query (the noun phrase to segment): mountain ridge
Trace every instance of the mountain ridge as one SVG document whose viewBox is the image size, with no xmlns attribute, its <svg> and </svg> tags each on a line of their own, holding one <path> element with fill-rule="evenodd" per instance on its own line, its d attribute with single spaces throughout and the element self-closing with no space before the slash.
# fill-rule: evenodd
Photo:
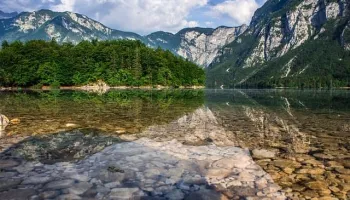
<svg viewBox="0 0 350 200">
<path fill-rule="evenodd" d="M 0 19 L 3 19 L 10 18 L 14 17 L 18 15 L 18 13 L 16 12 L 7 13 L 0 10 Z"/>
<path fill-rule="evenodd" d="M 76 44 L 83 40 L 91 40 L 95 39 L 104 40 L 116 40 L 120 39 L 139 40 L 151 47 L 161 47 L 198 64 L 204 67 L 208 66 L 217 55 L 221 47 L 234 40 L 240 34 L 244 32 L 246 26 L 232 27 L 205 28 L 198 27 L 181 29 L 177 34 L 161 31 L 155 32 L 148 35 L 142 36 L 136 33 L 117 30 L 108 27 L 99 22 L 81 14 L 70 12 L 57 12 L 46 9 L 41 10 L 30 12 L 23 12 L 17 15 L 12 18 L 0 19 L 0 42 L 5 40 L 10 42 L 16 40 L 25 41 L 38 39 L 49 40 L 55 39 L 58 43 L 69 42 Z"/>
</svg>

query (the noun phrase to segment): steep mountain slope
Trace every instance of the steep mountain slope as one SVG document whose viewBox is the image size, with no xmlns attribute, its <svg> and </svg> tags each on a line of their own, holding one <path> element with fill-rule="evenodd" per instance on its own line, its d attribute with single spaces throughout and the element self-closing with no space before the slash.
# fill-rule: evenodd
<svg viewBox="0 0 350 200">
<path fill-rule="evenodd" d="M 214 59 L 217 56 L 220 49 L 227 44 L 231 43 L 233 41 L 241 34 L 245 31 L 247 27 L 246 24 L 238 27 L 218 27 L 217 29 L 205 28 L 187 28 L 180 31 L 175 35 L 170 33 L 160 32 L 153 33 L 147 36 L 146 37 L 152 45 L 162 47 L 160 48 L 168 49 L 175 53 L 200 65 L 205 67 L 209 65 Z"/>
<path fill-rule="evenodd" d="M 5 19 L 15 17 L 17 15 L 19 14 L 17 12 L 7 13 L 4 12 L 0 10 L 0 19 Z"/>
<path fill-rule="evenodd" d="M 35 39 L 39 39 L 50 40 L 54 38 L 59 42 L 69 42 L 76 43 L 82 40 L 90 40 L 96 38 L 104 40 L 109 39 L 129 39 L 133 40 L 137 39 L 142 40 L 143 38 L 138 34 L 119 31 L 111 29 L 98 22 L 91 19 L 83 15 L 67 12 L 55 12 L 48 10 L 42 10 L 34 12 L 24 12 L 12 18 L 2 19 L 0 21 L 0 42 L 5 40 L 10 41 L 18 40 L 25 41 Z"/>
<path fill-rule="evenodd" d="M 295 86 L 306 87 L 347 86 L 347 79 L 350 75 L 350 56 L 349 52 L 350 48 L 349 0 L 268 0 L 263 7 L 257 10 L 247 31 L 221 50 L 218 56 L 209 68 L 208 75 L 208 85 L 212 87 L 217 87 L 223 85 L 227 87 L 240 86 Z"/>
</svg>

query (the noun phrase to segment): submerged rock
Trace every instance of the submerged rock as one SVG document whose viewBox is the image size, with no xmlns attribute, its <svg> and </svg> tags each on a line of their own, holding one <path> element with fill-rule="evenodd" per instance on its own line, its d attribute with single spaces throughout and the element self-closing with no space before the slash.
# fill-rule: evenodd
<svg viewBox="0 0 350 200">
<path fill-rule="evenodd" d="M 10 120 L 11 124 L 15 124 L 14 125 L 20 124 L 21 120 L 19 118 L 15 118 Z"/>
<path fill-rule="evenodd" d="M 55 181 L 51 182 L 46 185 L 46 188 L 51 189 L 61 189 L 73 187 L 71 186 L 74 184 L 74 180 L 70 179 L 65 179 L 67 180 L 63 180 Z"/>
<path fill-rule="evenodd" d="M 13 200 L 30 199 L 28 198 L 36 194 L 36 191 L 33 189 L 17 189 L 15 190 L 11 190 L 6 192 L 0 193 L 0 195 L 1 199 L 8 200 Z"/>
<path fill-rule="evenodd" d="M 253 158 L 260 159 L 275 158 L 276 154 L 276 151 L 274 151 L 263 149 L 254 149 L 252 152 L 252 154 Z"/>
<path fill-rule="evenodd" d="M 191 193 L 187 198 L 186 196 L 185 200 L 215 200 L 227 200 L 229 199 L 225 196 L 217 192 L 210 190 L 202 190 L 197 192 Z"/>
<path fill-rule="evenodd" d="M 15 167 L 19 165 L 20 164 L 19 162 L 12 159 L 3 159 L 1 160 L 0 161 L 0 170 L 3 169 Z"/>
<path fill-rule="evenodd" d="M 53 165 L 43 164 L 35 162 L 25 162 L 9 169 L 13 171 L 17 170 L 18 174 L 13 175 L 20 177 L 26 177 L 23 182 L 19 179 L 10 181 L 0 182 L 0 187 L 2 191 L 20 188 L 33 188 L 38 198 L 73 199 L 83 199 L 87 198 L 98 199 L 161 199 L 165 197 L 169 199 L 226 199 L 230 196 L 239 194 L 242 198 L 254 196 L 260 190 L 264 190 L 260 197 L 286 198 L 274 183 L 271 177 L 256 164 L 246 150 L 235 147 L 219 147 L 215 145 L 201 146 L 186 146 L 175 140 L 164 142 L 156 142 L 149 139 L 143 138 L 136 141 L 115 144 L 95 154 L 77 162 L 59 162 Z"/>
<path fill-rule="evenodd" d="M 83 130 L 87 133 L 83 133 L 82 130 L 74 130 L 70 132 L 64 132 L 56 134 L 37 136 L 31 138 L 23 141 L 16 145 L 11 147 L 7 152 L 9 155 L 23 159 L 30 160 L 39 161 L 45 163 L 50 163 L 50 164 L 62 161 L 67 161 L 78 160 L 86 157 L 92 154 L 96 153 L 113 144 L 120 142 L 120 139 L 116 137 L 96 133 L 92 130 Z M 0 169 L 3 162 L 5 162 L 0 160 Z"/>
<path fill-rule="evenodd" d="M 0 182 L 0 191 L 5 191 L 15 187 L 19 185 L 22 181 L 21 179 L 5 179 L 7 180 L 1 179 Z"/>
<path fill-rule="evenodd" d="M 116 188 L 112 190 L 109 196 L 109 198 L 113 199 L 117 199 L 124 200 L 140 198 L 142 195 L 143 197 L 143 192 L 138 188 Z"/>
</svg>

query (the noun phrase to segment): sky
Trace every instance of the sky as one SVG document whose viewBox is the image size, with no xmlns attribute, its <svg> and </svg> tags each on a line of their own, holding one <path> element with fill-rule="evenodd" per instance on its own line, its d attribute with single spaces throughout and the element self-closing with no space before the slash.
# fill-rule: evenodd
<svg viewBox="0 0 350 200">
<path fill-rule="evenodd" d="M 143 35 L 158 31 L 165 31 L 174 33 L 186 27 L 209 27 L 214 28 L 220 26 L 238 26 L 244 24 L 249 24 L 251 18 L 254 13 L 266 0 L 0 0 L 0 10 L 7 12 L 12 12 L 33 11 L 41 9 L 50 9 L 56 11 L 69 11 L 83 14 L 102 23 L 111 28 L 126 31 L 132 31 Z"/>
</svg>

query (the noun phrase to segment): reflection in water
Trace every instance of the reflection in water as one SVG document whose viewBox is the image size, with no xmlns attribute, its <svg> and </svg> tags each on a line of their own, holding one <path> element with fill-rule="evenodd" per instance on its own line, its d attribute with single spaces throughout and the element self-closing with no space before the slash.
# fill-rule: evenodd
<svg viewBox="0 0 350 200">
<path fill-rule="evenodd" d="M 133 135 L 123 136 L 122 138 L 129 140 L 133 140 L 136 138 L 140 138 L 145 137 L 154 139 L 158 141 L 169 141 L 175 139 L 185 144 L 192 145 L 203 145 L 212 143 L 219 146 L 235 146 L 234 139 L 232 132 L 227 131 L 218 123 L 216 118 L 210 109 L 206 107 L 202 107 L 197 109 L 193 112 L 189 113 L 174 121 L 170 123 L 162 125 L 155 125 L 151 126 L 141 133 Z"/>
<path fill-rule="evenodd" d="M 167 123 L 203 105 L 203 91 L 186 90 L 184 91 L 158 91 L 125 90 L 121 91 L 111 91 L 102 95 L 91 93 L 76 91 L 29 92 L 10 93 L 0 93 L 0 113 L 4 114 L 11 119 L 16 118 L 20 118 L 21 122 L 16 125 L 6 127 L 6 136 L 17 135 L 35 135 L 49 133 L 54 133 L 79 128 L 91 128 L 96 129 L 113 134 L 141 132 L 144 128 L 154 124 L 158 124 Z"/>
<path fill-rule="evenodd" d="M 274 182 L 270 175 L 254 162 L 248 151 L 234 146 L 227 133 L 218 123 L 216 118 L 208 108 L 202 107 L 168 124 L 152 126 L 135 136 L 143 137 L 132 142 L 125 142 L 112 145 L 103 150 L 99 147 L 114 138 L 91 134 L 83 134 L 78 130 L 68 133 L 63 133 L 31 138 L 3 153 L 0 167 L 7 166 L 5 173 L 11 177 L 12 184 L 4 186 L 11 190 L 0 193 L 3 198 L 30 198 L 36 194 L 44 197 L 48 191 L 56 190 L 51 196 L 60 199 L 77 199 L 82 198 L 105 199 L 202 199 L 224 200 L 234 198 L 249 199 L 258 196 L 265 199 L 284 200 L 285 196 Z M 58 158 L 70 160 L 69 156 L 75 155 L 86 154 L 85 149 L 95 154 L 74 163 L 60 162 Z M 32 161 L 18 163 L 18 158 L 31 156 Z M 203 146 L 192 146 L 183 143 L 200 144 L 209 143 Z M 30 193 L 21 193 L 22 188 L 28 188 Z M 162 141 L 158 142 L 144 137 L 150 137 Z M 48 154 L 56 158 L 44 157 Z M 47 164 L 38 163 L 34 160 L 38 160 Z M 96 154 L 95 147 L 101 151 Z M 51 166 L 47 161 L 53 161 Z M 219 147 L 213 144 L 218 144 L 223 147 Z M 17 173 L 8 174 L 13 171 Z"/>
<path fill-rule="evenodd" d="M 239 145 L 254 150 L 253 155 L 256 159 L 258 164 L 271 174 L 276 182 L 280 184 L 291 199 L 327 197 L 331 198 L 348 199 L 350 187 L 349 177 L 350 173 L 350 155 L 349 151 L 350 139 L 350 133 L 347 128 L 350 122 L 350 97 L 349 92 L 345 91 L 330 93 L 326 91 L 321 92 L 305 91 L 248 91 L 232 91 L 218 92 L 212 91 L 207 93 L 207 103 L 226 130 L 233 132 Z"/>
<path fill-rule="evenodd" d="M 350 199 L 350 93 L 346 91 L 304 91 L 282 90 L 210 90 L 204 91 L 147 91 L 132 90 L 128 91 L 111 91 L 100 95 L 82 92 L 6 93 L 0 96 L 0 112 L 9 116 L 10 119 L 20 118 L 21 123 L 6 127 L 6 137 L 1 138 L 0 144 L 3 149 L 23 139 L 23 141 L 3 155 L 0 166 L 19 165 L 6 159 L 10 157 L 27 157 L 47 163 L 54 163 L 68 174 L 76 171 L 70 169 L 73 165 L 69 163 L 55 163 L 62 160 L 84 159 L 76 163 L 91 163 L 88 168 L 95 166 L 89 156 L 94 153 L 107 158 L 106 162 L 97 162 L 107 168 L 122 170 L 135 167 L 135 171 L 144 170 L 132 165 L 139 159 L 153 160 L 152 167 L 163 168 L 168 165 L 161 165 L 168 159 L 158 159 L 165 155 L 172 157 L 174 152 L 186 156 L 182 150 L 194 148 L 196 152 L 192 152 L 196 160 L 209 161 L 208 154 L 215 147 L 226 156 L 227 152 L 221 150 L 235 146 L 249 149 L 256 163 L 266 172 L 283 188 L 283 192 L 291 199 L 317 199 L 326 198 Z M 267 196 L 263 191 L 256 190 L 258 184 L 265 184 L 264 180 L 246 185 L 242 179 L 251 177 L 247 171 L 257 169 L 253 167 L 239 172 L 230 167 L 229 180 L 221 179 L 221 183 L 206 179 L 206 184 L 217 185 L 215 189 L 230 197 L 235 196 L 231 191 L 241 192 L 242 196 Z M 125 153 L 124 163 L 115 163 L 119 160 L 108 160 L 107 156 L 115 157 L 112 148 L 141 144 L 149 147 L 142 153 L 131 154 L 129 148 L 118 148 Z M 122 184 L 118 182 L 103 183 L 99 189 L 109 195 L 111 188 L 106 193 L 105 186 L 120 188 L 144 180 L 135 175 L 133 180 Z M 239 154 L 215 166 L 245 164 L 237 160 L 245 157 Z M 175 188 L 183 190 L 193 188 L 182 185 L 180 179 L 174 178 L 176 183 Z M 24 135 L 34 133 L 39 135 L 25 139 Z M 174 195 L 186 195 L 189 193 L 174 191 Z M 156 152 L 160 146 L 173 149 L 165 149 L 161 152 Z M 79 172 L 87 172 L 83 166 Z M 131 192 L 117 190 L 124 194 Z M 121 144 L 120 141 L 133 141 Z M 154 192 L 155 197 L 161 194 Z M 149 190 L 146 194 L 154 194 Z M 187 177 L 188 173 L 180 176 Z M 196 175 L 203 176 L 203 172 Z M 165 182 L 161 179 L 156 181 Z"/>
</svg>

